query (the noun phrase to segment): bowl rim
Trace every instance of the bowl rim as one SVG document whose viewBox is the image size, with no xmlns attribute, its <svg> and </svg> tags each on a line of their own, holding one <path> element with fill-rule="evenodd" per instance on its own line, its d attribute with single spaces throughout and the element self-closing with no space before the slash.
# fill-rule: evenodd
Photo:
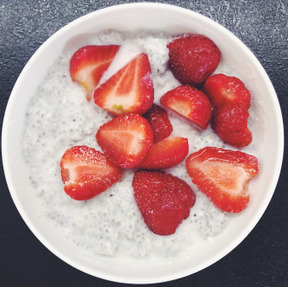
<svg viewBox="0 0 288 287">
<path fill-rule="evenodd" d="M 277 95 L 271 82 L 263 67 L 248 47 L 226 28 L 208 17 L 189 9 L 169 4 L 162 3 L 142 2 L 137 3 L 130 3 L 115 5 L 91 12 L 72 21 L 61 28 L 45 41 L 35 52 L 25 66 L 19 76 L 13 88 L 7 103 L 2 125 L 2 160 L 5 177 L 11 196 L 16 207 L 24 221 L 29 228 L 41 243 L 59 258 L 73 267 L 86 273 L 94 276 L 112 281 L 124 283 L 130 283 L 143 284 L 158 283 L 173 280 L 187 276 L 202 270 L 215 263 L 225 256 L 235 248 L 243 241 L 256 225 L 265 211 L 273 195 L 280 175 L 284 152 L 284 129 L 282 115 Z M 111 274 L 99 274 L 94 270 L 90 270 L 75 262 L 63 254 L 40 234 L 35 226 L 31 221 L 17 195 L 17 191 L 14 190 L 13 181 L 9 172 L 8 165 L 8 159 L 6 135 L 9 131 L 8 119 L 13 108 L 13 103 L 16 99 L 18 87 L 35 58 L 40 55 L 47 45 L 61 35 L 65 34 L 66 30 L 82 22 L 88 21 L 91 18 L 97 17 L 99 14 L 112 13 L 116 11 L 120 12 L 127 9 L 134 9 L 152 8 L 171 10 L 177 13 L 185 13 L 194 17 L 198 17 L 212 23 L 220 28 L 230 35 L 238 44 L 255 58 L 256 63 L 269 87 L 271 94 L 274 94 L 275 107 L 277 111 L 276 115 L 278 124 L 277 128 L 279 132 L 279 143 L 276 150 L 277 154 L 278 164 L 273 175 L 270 186 L 271 190 L 264 205 L 262 205 L 257 214 L 249 224 L 245 228 L 238 239 L 232 242 L 216 256 L 212 257 L 209 261 L 195 269 L 188 268 L 176 274 L 170 274 L 157 278 L 157 280 L 149 278 L 137 280 L 129 278 L 120 278 Z"/>
</svg>

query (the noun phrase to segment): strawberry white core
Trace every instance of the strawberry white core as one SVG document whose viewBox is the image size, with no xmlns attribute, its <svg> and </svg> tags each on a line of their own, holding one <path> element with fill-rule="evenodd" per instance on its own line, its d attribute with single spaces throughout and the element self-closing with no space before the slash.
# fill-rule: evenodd
<svg viewBox="0 0 288 287">
<path fill-rule="evenodd" d="M 201 165 L 200 169 L 208 178 L 212 179 L 213 183 L 222 190 L 224 190 L 228 193 L 235 195 L 242 193 L 242 192 L 247 193 L 246 187 L 243 191 L 243 186 L 245 187 L 248 180 L 249 179 L 244 169 L 240 167 L 233 166 L 229 163 L 213 161 L 208 161 Z"/>
</svg>

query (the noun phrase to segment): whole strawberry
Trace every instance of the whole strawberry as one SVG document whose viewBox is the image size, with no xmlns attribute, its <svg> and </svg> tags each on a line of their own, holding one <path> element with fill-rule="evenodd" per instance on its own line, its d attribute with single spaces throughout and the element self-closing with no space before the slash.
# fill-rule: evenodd
<svg viewBox="0 0 288 287">
<path fill-rule="evenodd" d="M 183 84 L 189 84 L 197 87 L 202 85 L 205 81 L 215 70 L 220 62 L 221 54 L 220 50 L 212 40 L 205 36 L 196 34 L 186 34 L 188 35 L 183 35 L 175 39 L 167 45 L 169 52 L 169 67 L 176 79 Z"/>
<path fill-rule="evenodd" d="M 134 194 L 136 202 L 144 220 L 144 221 L 150 230 L 159 235 L 169 235 L 174 233 L 183 220 L 189 216 L 190 210 L 193 206 L 195 202 L 195 195 L 190 186 L 184 181 L 170 174 L 166 174 L 158 171 L 136 171 L 132 183 L 134 190 Z"/>
</svg>

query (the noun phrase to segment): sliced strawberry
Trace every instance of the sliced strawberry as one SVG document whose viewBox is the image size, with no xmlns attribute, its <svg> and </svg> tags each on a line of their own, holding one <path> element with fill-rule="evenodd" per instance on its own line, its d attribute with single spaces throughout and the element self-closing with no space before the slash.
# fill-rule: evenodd
<svg viewBox="0 0 288 287">
<path fill-rule="evenodd" d="M 165 110 L 158 105 L 157 104 L 153 104 L 149 110 L 144 114 L 143 113 L 143 117 L 147 119 L 147 120 L 151 126 L 153 133 L 154 139 L 153 137 L 154 143 L 156 143 L 168 137 L 172 133 L 173 129 L 166 110 Z"/>
<path fill-rule="evenodd" d="M 149 151 L 141 163 L 136 167 L 144 169 L 164 169 L 173 167 L 182 162 L 188 154 L 189 150 L 188 140 L 186 138 L 170 136 L 159 142 L 154 144 Z"/>
<path fill-rule="evenodd" d="M 190 155 L 186 162 L 187 171 L 193 182 L 214 204 L 216 206 L 225 211 L 237 213 L 242 211 L 247 205 L 249 201 L 248 184 L 251 179 L 258 173 L 258 161 L 256 157 L 240 151 L 227 150 L 214 147 L 206 147 Z"/>
<path fill-rule="evenodd" d="M 198 87 L 214 72 L 218 65 L 220 61 L 221 56 L 221 52 L 213 41 L 205 36 L 196 34 L 186 34 L 188 35 L 183 35 L 175 39 L 171 42 L 167 46 L 169 50 L 169 67 L 175 77 L 180 83 L 185 84 L 189 84 Z"/>
<path fill-rule="evenodd" d="M 193 206 L 195 202 L 195 195 L 190 186 L 184 181 L 172 175 L 156 171 L 152 172 L 144 171 L 136 171 L 132 183 L 134 190 L 134 196 L 137 204 L 145 223 L 151 231 L 159 235 L 169 235 L 175 233 L 176 229 L 182 222 L 185 219 L 189 216 L 190 210 Z"/>
<path fill-rule="evenodd" d="M 110 160 L 108 160 L 104 154 L 92 148 L 85 146 L 75 146 L 65 151 L 60 163 L 62 180 L 64 184 L 64 191 L 72 198 L 76 200 L 87 200 L 101 193 L 118 181 L 122 175 L 122 169 L 113 164 Z"/>
<path fill-rule="evenodd" d="M 138 114 L 127 114 L 125 115 L 121 115 L 102 125 L 99 129 L 96 135 L 97 141 L 105 154 L 118 166 L 124 168 L 130 168 L 138 165 L 144 158 L 151 147 L 153 142 L 153 133 L 148 121 Z"/>
<path fill-rule="evenodd" d="M 212 107 L 210 102 L 208 98 L 204 93 L 197 89 L 193 87 L 188 85 L 179 86 L 172 90 L 164 94 L 160 100 L 161 104 L 167 107 L 201 127 L 201 128 L 206 129 L 210 120 L 212 113 Z"/>
<path fill-rule="evenodd" d="M 151 70 L 150 63 L 147 54 L 143 53 L 135 58 L 95 90 L 94 95 L 94 101 L 97 105 L 115 115 L 133 113 L 144 114 L 151 106 L 154 99 L 154 91 Z"/>
<path fill-rule="evenodd" d="M 70 75 L 72 80 L 77 82 L 83 86 L 86 91 L 87 100 L 90 100 L 92 96 L 94 90 L 98 84 L 104 72 L 107 70 L 119 49 L 121 47 L 117 45 L 98 46 L 96 45 L 89 45 L 81 48 L 76 51 L 73 55 L 70 61 Z"/>
<path fill-rule="evenodd" d="M 246 146 L 250 144 L 252 140 L 252 134 L 248 127 L 248 121 L 249 113 L 247 109 L 241 104 L 228 104 L 217 107 L 214 111 L 213 116 L 212 125 L 214 129 L 217 134 L 224 142 L 236 147 L 242 147 Z"/>
<path fill-rule="evenodd" d="M 216 74 L 209 78 L 205 83 L 203 87 L 204 92 L 208 95 L 214 107 L 217 107 L 221 105 L 231 103 L 236 104 L 240 104 L 244 105 L 249 110 L 251 99 L 251 95 L 249 91 L 245 86 L 243 82 L 239 78 L 223 75 L 225 74 Z"/>
</svg>

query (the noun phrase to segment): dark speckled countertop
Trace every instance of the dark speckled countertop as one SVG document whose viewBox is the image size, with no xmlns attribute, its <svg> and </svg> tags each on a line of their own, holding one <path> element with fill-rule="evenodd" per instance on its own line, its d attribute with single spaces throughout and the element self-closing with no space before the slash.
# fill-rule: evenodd
<svg viewBox="0 0 288 287">
<path fill-rule="evenodd" d="M 188 277 L 170 282 L 159 284 L 157 286 L 181 286 L 246 287 L 250 286 L 269 287 L 283 287 L 288 286 L 288 212 L 287 151 L 285 151 L 282 172 L 274 195 L 265 213 L 255 228 L 241 244 L 224 258 L 206 269 Z M 282 110 L 285 125 L 288 119 L 288 79 L 288 0 L 231 0 L 221 1 L 217 0 L 205 1 L 198 0 L 190 1 L 172 0 L 174 1 L 152 1 L 172 4 L 193 10 L 209 17 L 230 30 L 246 44 L 254 53 L 266 70 L 276 90 Z M 13 86 L 22 69 L 39 46 L 56 31 L 71 21 L 90 12 L 112 5 L 140 1 L 132 1 L 108 0 L 104 1 L 92 0 L 85 1 L 67 0 L 0 0 L 0 66 L 1 122 L 3 119 L 6 105 Z M 75 269 L 59 259 L 43 246 L 27 227 L 15 207 L 8 190 L 1 165 L 0 220 L 0 286 L 7 287 L 32 286 L 50 287 L 83 286 L 112 286 L 121 285 L 93 277 Z M 287 125 L 285 131 L 287 135 Z"/>
</svg>

